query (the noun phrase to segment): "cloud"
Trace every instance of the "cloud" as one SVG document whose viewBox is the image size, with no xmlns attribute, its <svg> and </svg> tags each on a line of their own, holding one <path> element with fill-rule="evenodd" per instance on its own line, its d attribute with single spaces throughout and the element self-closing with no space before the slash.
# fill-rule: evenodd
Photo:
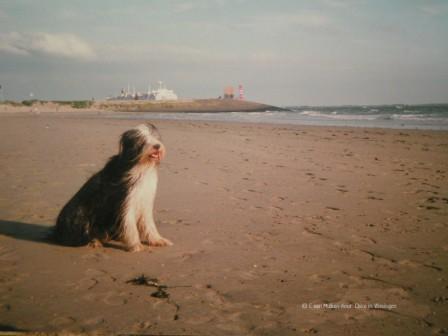
<svg viewBox="0 0 448 336">
<path fill-rule="evenodd" d="M 192 11 L 194 8 L 195 10 L 195 5 L 193 3 L 189 2 L 181 2 L 183 3 L 179 3 L 175 5 L 174 6 L 174 12 L 178 13 L 182 13 Z"/>
<path fill-rule="evenodd" d="M 335 7 L 347 7 L 347 2 L 346 2 L 342 0 L 325 0 L 324 3 L 330 6 Z"/>
<path fill-rule="evenodd" d="M 90 45 L 75 35 L 71 34 L 54 34 L 41 32 L 37 33 L 24 33 L 12 32 L 10 33 L 0 33 L 0 52 L 4 52 L 16 55 L 28 56 L 35 54 L 41 54 L 58 57 L 87 61 L 96 59 L 96 53 Z"/>
<path fill-rule="evenodd" d="M 241 55 L 241 61 L 246 62 L 250 64 L 261 66 L 265 66 L 266 65 L 271 66 L 275 66 L 277 67 L 287 65 L 296 65 L 300 63 L 300 57 L 296 55 L 292 55 L 283 53 L 279 53 L 271 50 L 257 50 L 247 55 Z"/>
<path fill-rule="evenodd" d="M 116 63 L 127 62 L 158 62 L 184 64 L 189 64 L 233 62 L 238 60 L 233 53 L 224 53 L 204 48 L 198 48 L 184 45 L 172 44 L 155 44 L 141 43 L 137 44 L 127 43 L 123 43 L 118 45 L 112 45 L 110 44 L 101 46 L 98 51 L 104 61 L 108 61 Z"/>
<path fill-rule="evenodd" d="M 29 53 L 24 46 L 20 43 L 21 37 L 19 33 L 11 32 L 13 33 L 0 33 L 0 52 L 4 52 L 15 55 L 29 55 Z"/>
<path fill-rule="evenodd" d="M 181 1 L 173 4 L 172 7 L 175 13 L 180 13 L 192 11 L 198 9 L 213 9 L 220 8 L 228 6 L 236 6 L 246 1 L 244 0 L 196 0 L 192 1 Z"/>
<path fill-rule="evenodd" d="M 421 11 L 428 15 L 435 16 L 444 14 L 448 12 L 448 4 L 446 3 L 442 3 L 440 4 L 428 4 L 422 7 L 421 6 Z"/>
<path fill-rule="evenodd" d="M 320 27 L 327 26 L 330 22 L 328 17 L 317 13 L 309 12 L 305 12 L 301 13 L 288 15 L 285 15 L 281 17 L 278 17 L 279 23 L 282 22 L 292 25 L 297 25 L 307 27 Z"/>
<path fill-rule="evenodd" d="M 351 1 L 343 0 L 323 0 L 323 4 L 331 7 L 340 8 L 345 8 L 351 5 Z"/>
<path fill-rule="evenodd" d="M 227 66 L 236 67 L 246 64 L 256 66 L 278 66 L 295 65 L 299 64 L 302 58 L 297 55 L 291 55 L 267 49 L 235 50 L 218 50 L 174 44 L 122 44 L 118 45 L 103 45 L 98 51 L 104 63 L 121 64 L 124 62 L 131 64 L 163 64 L 180 65 L 184 67 L 188 67 L 192 65 L 200 65 L 206 67 L 210 66 L 215 67 Z"/>
<path fill-rule="evenodd" d="M 293 28 L 300 28 L 312 30 L 318 30 L 330 26 L 332 23 L 329 17 L 314 11 L 301 11 L 296 13 L 272 13 L 268 15 L 263 15 L 250 17 L 243 23 L 237 25 L 241 28 L 250 29 L 254 31 L 263 31 L 267 30 L 271 32 L 278 31 L 290 30 Z"/>
</svg>

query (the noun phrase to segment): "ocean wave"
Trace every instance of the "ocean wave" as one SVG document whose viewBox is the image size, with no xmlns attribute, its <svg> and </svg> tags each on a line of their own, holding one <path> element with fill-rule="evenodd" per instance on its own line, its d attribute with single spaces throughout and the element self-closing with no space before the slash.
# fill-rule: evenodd
<svg viewBox="0 0 448 336">
<path fill-rule="evenodd" d="M 300 115 L 305 116 L 317 118 L 329 119 L 344 120 L 375 120 L 381 117 L 381 115 L 375 114 L 343 114 L 333 113 L 338 111 L 334 111 L 330 114 L 316 111 L 304 111 L 300 113 Z"/>
<path fill-rule="evenodd" d="M 448 118 L 435 114 L 393 114 L 392 117 L 397 120 L 418 121 L 435 121 L 448 122 Z"/>
<path fill-rule="evenodd" d="M 436 114 L 410 113 L 405 114 L 399 113 L 380 113 L 370 114 L 361 113 L 357 114 L 353 113 L 334 113 L 337 111 L 327 112 L 323 112 L 311 110 L 307 110 L 299 113 L 302 118 L 316 119 L 323 120 L 334 120 L 357 121 L 392 121 L 390 120 L 405 121 L 436 122 L 448 123 L 448 117 L 445 115 Z"/>
</svg>

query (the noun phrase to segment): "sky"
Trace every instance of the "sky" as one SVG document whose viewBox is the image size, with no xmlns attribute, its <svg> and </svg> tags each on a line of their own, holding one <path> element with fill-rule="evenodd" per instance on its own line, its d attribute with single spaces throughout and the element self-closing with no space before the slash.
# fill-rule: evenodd
<svg viewBox="0 0 448 336">
<path fill-rule="evenodd" d="M 448 103 L 448 0 L 171 0 L 0 0 L 0 77 L 1 93 L 4 99 L 21 100 L 32 98 L 61 100 L 101 98 L 117 94 L 129 84 L 142 92 L 161 80 L 181 98 L 212 98 L 222 95 L 224 87 L 243 85 L 247 99 L 277 105 L 405 104 Z"/>
</svg>

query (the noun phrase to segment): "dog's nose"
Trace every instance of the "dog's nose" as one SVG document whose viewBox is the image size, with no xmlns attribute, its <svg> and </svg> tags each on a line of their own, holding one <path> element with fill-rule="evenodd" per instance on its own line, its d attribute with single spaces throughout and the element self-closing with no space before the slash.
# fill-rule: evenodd
<svg viewBox="0 0 448 336">
<path fill-rule="evenodd" d="M 160 149 L 161 145 L 160 147 L 160 144 L 157 144 L 153 145 L 153 148 L 157 150 Z"/>
</svg>

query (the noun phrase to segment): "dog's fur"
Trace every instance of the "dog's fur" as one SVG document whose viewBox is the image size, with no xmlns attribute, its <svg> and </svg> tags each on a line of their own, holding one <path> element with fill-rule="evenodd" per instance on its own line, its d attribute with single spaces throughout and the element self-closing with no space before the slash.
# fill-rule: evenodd
<svg viewBox="0 0 448 336">
<path fill-rule="evenodd" d="M 122 241 L 129 251 L 138 251 L 143 249 L 141 242 L 145 242 L 152 246 L 162 246 L 173 245 L 170 241 L 161 237 L 156 227 L 153 216 L 153 208 L 158 179 L 158 166 L 165 154 L 165 148 L 156 127 L 151 124 L 142 124 L 122 134 L 118 154 L 110 158 L 103 169 L 91 177 L 63 208 L 58 216 L 54 232 L 55 240 L 63 245 L 76 246 L 103 243 L 112 239 Z"/>
</svg>

